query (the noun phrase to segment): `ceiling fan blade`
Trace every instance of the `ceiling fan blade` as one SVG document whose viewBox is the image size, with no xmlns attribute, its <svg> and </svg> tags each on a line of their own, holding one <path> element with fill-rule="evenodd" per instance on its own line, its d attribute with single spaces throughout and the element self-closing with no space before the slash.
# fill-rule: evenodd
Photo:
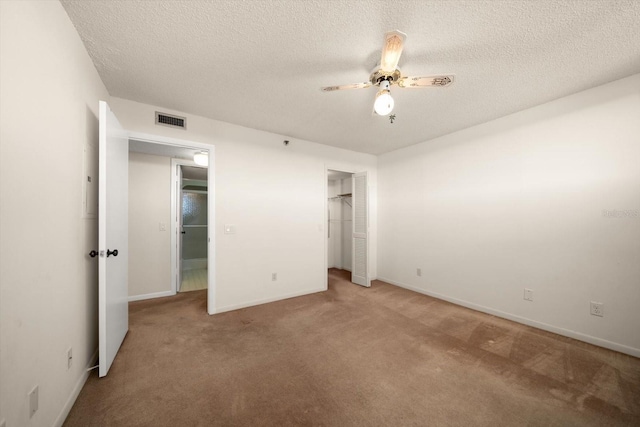
<svg viewBox="0 0 640 427">
<path fill-rule="evenodd" d="M 358 83 L 345 85 L 333 86 L 323 87 L 322 90 L 326 92 L 351 89 L 360 89 L 367 88 L 371 86 L 371 82 L 365 82 L 361 83 Z"/>
<path fill-rule="evenodd" d="M 404 42 L 406 38 L 406 34 L 396 30 L 397 31 L 386 32 L 384 38 L 384 44 L 381 56 L 381 63 L 380 67 L 382 71 L 389 72 L 393 72 L 397 67 L 403 48 Z"/>
<path fill-rule="evenodd" d="M 397 83 L 398 86 L 404 88 L 419 88 L 435 86 L 443 87 L 451 85 L 455 78 L 451 75 L 441 75 L 439 76 L 413 77 L 404 77 L 398 80 Z"/>
</svg>

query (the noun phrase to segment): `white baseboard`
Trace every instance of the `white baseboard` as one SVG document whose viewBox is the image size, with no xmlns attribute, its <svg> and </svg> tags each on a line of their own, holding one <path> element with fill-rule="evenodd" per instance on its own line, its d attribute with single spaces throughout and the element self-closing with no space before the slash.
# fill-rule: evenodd
<svg viewBox="0 0 640 427">
<path fill-rule="evenodd" d="M 230 305 L 216 308 L 214 312 L 209 314 L 216 314 L 235 310 L 263 304 L 282 300 L 306 295 L 321 292 L 326 291 L 326 287 L 292 293 L 264 299 L 256 300 L 244 303 Z"/>
<path fill-rule="evenodd" d="M 97 348 L 91 357 L 87 366 L 83 369 L 82 374 L 79 378 L 70 395 L 64 405 L 61 411 L 56 419 L 53 424 L 54 427 L 61 427 L 66 419 L 74 404 L 88 378 L 90 373 L 89 369 L 93 367 L 97 363 L 98 357 L 98 350 Z"/>
<path fill-rule="evenodd" d="M 450 302 L 454 304 L 462 306 L 499 317 L 547 331 L 602 347 L 606 348 L 640 358 L 640 349 L 613 342 L 589 335 L 544 323 L 505 312 L 466 301 L 451 297 L 385 278 L 378 278 L 378 280 L 419 293 Z"/>
<path fill-rule="evenodd" d="M 176 295 L 176 293 L 172 291 L 161 291 L 163 292 L 159 292 L 139 295 L 129 296 L 128 299 L 129 302 L 136 301 L 144 300 L 163 297 L 172 296 Z"/>
</svg>

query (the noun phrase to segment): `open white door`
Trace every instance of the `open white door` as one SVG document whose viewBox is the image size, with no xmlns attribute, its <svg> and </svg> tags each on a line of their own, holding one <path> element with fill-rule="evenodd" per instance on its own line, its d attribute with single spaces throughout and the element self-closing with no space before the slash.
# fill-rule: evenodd
<svg viewBox="0 0 640 427">
<path fill-rule="evenodd" d="M 110 108 L 103 100 L 99 102 L 99 216 L 98 220 L 99 228 L 99 376 L 104 377 L 111 366 L 128 330 L 128 137 Z"/>
<path fill-rule="evenodd" d="M 176 250 L 177 257 L 177 278 L 176 291 L 180 293 L 182 282 L 183 263 L 182 260 L 183 239 L 185 232 L 183 224 L 183 199 L 182 184 L 183 176 L 182 165 L 176 165 L 177 171 L 176 189 L 177 199 L 176 207 L 177 207 L 176 213 L 177 229 L 177 252 Z"/>
<path fill-rule="evenodd" d="M 369 227 L 368 226 L 368 197 L 367 172 L 353 173 L 352 188 L 352 199 L 353 203 L 352 212 L 352 222 L 353 226 L 352 241 L 352 282 L 359 285 L 367 287 L 371 286 L 369 275 L 369 264 L 368 259 L 369 255 L 368 238 Z"/>
</svg>

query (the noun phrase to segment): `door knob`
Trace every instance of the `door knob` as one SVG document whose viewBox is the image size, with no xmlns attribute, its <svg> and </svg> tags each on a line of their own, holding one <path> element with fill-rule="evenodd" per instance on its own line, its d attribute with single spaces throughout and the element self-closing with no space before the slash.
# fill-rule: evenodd
<svg viewBox="0 0 640 427">
<path fill-rule="evenodd" d="M 107 257 L 109 257 L 111 255 L 116 256 L 117 258 L 118 254 L 118 250 L 116 249 L 112 251 L 111 250 L 107 250 Z"/>
<path fill-rule="evenodd" d="M 98 253 L 96 250 L 92 250 L 89 254 L 89 256 L 93 258 L 97 256 L 98 254 Z"/>
</svg>

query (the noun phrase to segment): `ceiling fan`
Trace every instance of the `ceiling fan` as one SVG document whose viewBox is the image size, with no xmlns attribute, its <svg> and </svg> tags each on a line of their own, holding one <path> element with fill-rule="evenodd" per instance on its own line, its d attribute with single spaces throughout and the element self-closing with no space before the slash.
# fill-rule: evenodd
<svg viewBox="0 0 640 427">
<path fill-rule="evenodd" d="M 392 112 L 394 105 L 394 101 L 390 94 L 390 87 L 396 85 L 401 88 L 420 88 L 436 86 L 439 87 L 445 87 L 453 84 L 453 75 L 448 75 L 426 76 L 422 77 L 402 76 L 401 71 L 397 67 L 403 48 L 404 42 L 407 35 L 397 30 L 385 33 L 380 65 L 373 70 L 367 82 L 336 86 L 323 87 L 322 90 L 326 92 L 330 92 L 339 90 L 368 88 L 372 86 L 379 87 L 374 103 L 374 112 L 379 115 L 386 116 Z"/>
</svg>

